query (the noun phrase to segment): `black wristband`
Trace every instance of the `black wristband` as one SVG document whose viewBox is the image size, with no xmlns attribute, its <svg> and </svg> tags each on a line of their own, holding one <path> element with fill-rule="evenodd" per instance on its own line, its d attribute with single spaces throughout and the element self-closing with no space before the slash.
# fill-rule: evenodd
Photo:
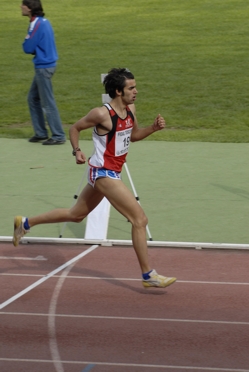
<svg viewBox="0 0 249 372">
<path fill-rule="evenodd" d="M 73 149 L 72 154 L 74 156 L 76 156 L 76 152 L 78 151 L 82 151 L 81 150 L 78 146 L 77 148 Z"/>
</svg>

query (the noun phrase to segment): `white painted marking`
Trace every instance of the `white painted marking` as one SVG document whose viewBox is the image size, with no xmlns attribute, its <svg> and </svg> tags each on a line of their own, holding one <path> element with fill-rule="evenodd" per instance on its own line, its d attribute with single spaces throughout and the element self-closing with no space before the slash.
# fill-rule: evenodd
<svg viewBox="0 0 249 372">
<path fill-rule="evenodd" d="M 177 283 L 186 284 L 202 284 L 223 285 L 244 285 L 248 287 L 249 283 L 235 282 L 220 282 L 200 281 L 179 280 L 177 280 L 175 284 Z M 121 281 L 141 281 L 141 279 L 131 278 L 127 278 L 103 277 L 99 277 L 79 276 L 69 276 L 66 278 L 71 279 L 81 279 L 100 280 Z M 5 273 L 0 273 L 0 276 L 6 276 L 35 277 L 43 277 L 42 275 L 32 274 L 25 274 Z M 54 277 L 60 277 L 55 275 L 54 275 Z"/>
<path fill-rule="evenodd" d="M 74 265 L 76 263 L 73 263 L 64 270 L 61 275 L 56 285 L 50 302 L 49 311 L 48 322 L 49 340 L 50 350 L 52 358 L 56 372 L 64 372 L 64 368 L 61 359 L 58 346 L 56 334 L 56 327 L 55 323 L 56 315 L 56 308 L 59 295 L 60 291 L 65 280 L 68 274 Z"/>
<path fill-rule="evenodd" d="M 56 336 L 55 318 L 56 312 L 56 307 L 61 288 L 67 276 L 67 275 L 73 266 L 73 264 L 72 264 L 66 268 L 62 273 L 56 285 L 50 302 L 48 314 L 48 326 L 49 342 L 50 350 L 52 358 L 56 372 L 64 372 L 64 368 L 61 359 L 57 341 Z"/>
<path fill-rule="evenodd" d="M 17 260 L 34 261 L 46 261 L 47 259 L 42 256 L 38 256 L 34 258 L 24 257 L 20 257 L 4 256 L 0 256 L 0 260 Z"/>
<path fill-rule="evenodd" d="M 212 324 L 230 325 L 241 326 L 249 326 L 249 322 L 226 321 L 207 320 L 189 319 L 182 319 L 160 318 L 150 318 L 132 317 L 128 317 L 106 316 L 93 316 L 89 315 L 61 314 L 55 314 L 55 317 L 66 318 L 80 318 L 93 319 L 112 320 L 116 320 L 139 321 L 145 321 L 166 322 L 170 322 L 189 323 Z M 27 316 L 48 317 L 48 313 L 29 313 L 7 312 L 0 312 L 0 316 L 1 315 Z"/>
<path fill-rule="evenodd" d="M 63 364 L 76 365 L 83 365 L 81 364 L 87 365 L 91 364 L 103 366 L 129 367 L 153 368 L 164 369 L 171 369 L 188 370 L 192 371 L 196 370 L 201 371 L 209 371 L 216 372 L 214 371 L 223 372 L 249 372 L 249 370 L 247 369 L 238 369 L 207 367 L 201 367 L 203 366 L 198 367 L 190 366 L 156 365 L 145 364 L 123 363 L 112 363 L 104 362 L 84 361 L 62 361 Z M 52 361 L 51 360 L 39 359 L 24 359 L 0 358 L 0 361 L 20 362 L 43 363 L 52 363 Z"/>
<path fill-rule="evenodd" d="M 97 245 L 93 245 L 93 246 L 67 262 L 43 277 L 25 289 L 9 299 L 1 304 L 0 305 L 0 309 L 2 309 L 22 296 L 50 278 L 62 270 L 78 260 L 94 250 L 99 246 Z"/>
<path fill-rule="evenodd" d="M 181 280 L 177 280 L 176 283 L 187 284 L 189 283 L 194 284 L 206 284 L 225 285 L 249 285 L 249 283 L 233 282 L 220 282 L 200 281 L 191 281 L 185 280 L 187 281 Z M 100 277 L 72 276 L 68 276 L 68 279 L 82 279 L 101 280 L 105 280 L 128 281 L 141 281 L 141 279 L 127 278 L 121 278 L 109 277 L 111 278 L 104 277 Z"/>
<path fill-rule="evenodd" d="M 10 273 L 0 273 L 0 276 L 6 276 L 21 277 L 43 277 L 43 275 L 35 274 L 22 274 L 18 273 L 20 274 Z M 57 277 L 56 274 L 55 277 Z"/>
</svg>

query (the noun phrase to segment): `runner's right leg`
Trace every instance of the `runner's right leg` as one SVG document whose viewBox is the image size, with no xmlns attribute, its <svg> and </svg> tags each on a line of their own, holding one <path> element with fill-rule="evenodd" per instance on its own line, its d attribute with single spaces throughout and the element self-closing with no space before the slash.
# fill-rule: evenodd
<svg viewBox="0 0 249 372">
<path fill-rule="evenodd" d="M 52 210 L 48 212 L 32 217 L 28 217 L 28 224 L 30 228 L 42 224 L 47 224 L 65 222 L 81 222 L 101 201 L 104 197 L 102 193 L 96 190 L 91 186 L 87 184 L 79 196 L 76 203 L 73 207 L 69 209 L 65 209 L 61 208 Z M 16 247 L 18 245 L 20 240 L 24 234 L 28 232 L 28 229 L 24 227 L 25 222 L 25 218 L 21 216 L 16 216 L 14 222 L 14 228 L 13 243 Z"/>
</svg>

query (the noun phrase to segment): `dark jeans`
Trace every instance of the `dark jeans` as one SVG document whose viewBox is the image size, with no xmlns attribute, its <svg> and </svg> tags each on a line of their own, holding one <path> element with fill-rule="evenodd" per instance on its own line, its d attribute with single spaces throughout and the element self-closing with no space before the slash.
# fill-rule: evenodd
<svg viewBox="0 0 249 372">
<path fill-rule="evenodd" d="M 58 110 L 55 102 L 51 80 L 52 77 L 55 71 L 55 67 L 50 67 L 52 68 L 35 69 L 35 74 L 28 96 L 28 100 L 29 108 L 33 126 L 34 127 L 35 135 L 39 137 L 48 137 L 48 133 L 45 122 L 45 116 L 46 118 L 52 134 L 52 139 L 59 141 L 65 140 L 66 138 L 62 125 Z"/>
</svg>

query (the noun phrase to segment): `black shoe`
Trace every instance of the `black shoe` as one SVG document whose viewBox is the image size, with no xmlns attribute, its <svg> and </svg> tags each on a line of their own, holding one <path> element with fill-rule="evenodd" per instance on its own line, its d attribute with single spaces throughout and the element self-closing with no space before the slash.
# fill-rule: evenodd
<svg viewBox="0 0 249 372">
<path fill-rule="evenodd" d="M 45 145 L 58 145 L 63 144 L 67 141 L 66 140 L 58 141 L 54 140 L 51 138 L 49 138 L 49 139 L 43 142 L 42 144 Z"/>
<path fill-rule="evenodd" d="M 38 142 L 43 141 L 49 138 L 47 137 L 39 137 L 35 135 L 35 136 L 32 137 L 27 141 L 35 143 Z"/>
</svg>

